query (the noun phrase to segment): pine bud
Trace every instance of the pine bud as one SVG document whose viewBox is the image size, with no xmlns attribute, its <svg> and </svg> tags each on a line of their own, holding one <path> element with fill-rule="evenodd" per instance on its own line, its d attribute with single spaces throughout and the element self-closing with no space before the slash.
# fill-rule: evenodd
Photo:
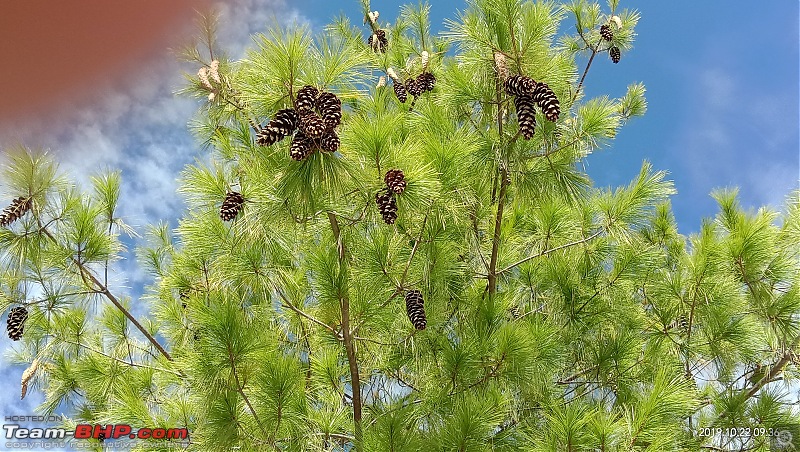
<svg viewBox="0 0 800 452">
<path fill-rule="evenodd" d="M 219 62 L 218 60 L 214 60 L 210 63 L 210 67 L 208 73 L 212 80 L 219 84 L 221 81 L 218 70 L 219 70 Z"/>
<path fill-rule="evenodd" d="M 30 380 L 33 378 L 39 366 L 39 362 L 38 358 L 34 359 L 30 366 L 22 373 L 21 382 L 21 399 L 24 399 L 27 393 Z"/>
<path fill-rule="evenodd" d="M 202 86 L 210 90 L 214 89 L 210 82 L 209 77 L 209 73 L 208 69 L 204 66 L 199 69 L 197 74 Z"/>
<path fill-rule="evenodd" d="M 429 53 L 426 51 L 422 51 L 421 54 L 421 61 L 423 73 L 427 71 L 427 69 L 429 61 Z"/>
<path fill-rule="evenodd" d="M 495 51 L 493 56 L 494 56 L 495 69 L 497 73 L 498 78 L 501 82 L 505 82 L 508 77 L 509 77 L 509 73 L 506 61 L 505 55 L 499 51 Z"/>
<path fill-rule="evenodd" d="M 376 88 L 381 88 L 385 86 L 386 84 L 386 77 L 384 76 L 380 76 L 377 84 Z"/>
</svg>

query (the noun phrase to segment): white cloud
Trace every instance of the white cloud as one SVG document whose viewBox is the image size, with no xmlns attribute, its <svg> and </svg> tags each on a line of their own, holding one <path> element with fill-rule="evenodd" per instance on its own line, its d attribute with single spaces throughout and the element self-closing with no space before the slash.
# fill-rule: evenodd
<svg viewBox="0 0 800 452">
<path fill-rule="evenodd" d="M 199 103 L 193 99 L 176 98 L 172 93 L 184 83 L 181 66 L 172 55 L 162 55 L 141 64 L 138 70 L 130 72 L 128 80 L 108 80 L 95 86 L 91 104 L 79 102 L 65 112 L 52 112 L 42 115 L 38 122 L 19 119 L 0 125 L 0 146 L 8 147 L 21 143 L 29 147 L 49 149 L 56 156 L 62 170 L 86 189 L 89 185 L 89 176 L 103 170 L 123 170 L 123 179 L 119 215 L 143 234 L 145 225 L 164 220 L 176 220 L 185 206 L 176 193 L 176 178 L 182 167 L 201 154 L 200 147 L 187 131 L 187 124 L 197 110 Z M 220 43 L 232 56 L 239 56 L 250 43 L 250 35 L 275 20 L 281 23 L 305 20 L 282 0 L 239 0 L 220 3 Z M 114 291 L 136 295 L 148 280 L 129 251 L 116 265 L 110 285 Z M 30 394 L 22 404 L 14 400 L 15 391 L 7 391 L 0 399 L 0 414 L 32 414 L 32 408 L 42 400 L 38 394 Z M 10 367 L 6 358 L 0 370 L 0 378 L 17 382 L 23 369 L 18 366 Z M 142 315 L 146 310 L 141 303 L 134 302 L 134 315 Z M 10 352 L 6 342 L 5 353 Z"/>
</svg>

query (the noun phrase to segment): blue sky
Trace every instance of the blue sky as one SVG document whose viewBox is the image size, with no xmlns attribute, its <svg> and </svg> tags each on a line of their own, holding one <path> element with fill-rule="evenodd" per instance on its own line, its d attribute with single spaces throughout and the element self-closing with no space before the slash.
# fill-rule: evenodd
<svg viewBox="0 0 800 452">
<path fill-rule="evenodd" d="M 593 66 L 587 79 L 587 95 L 621 96 L 630 82 L 641 81 L 647 86 L 648 114 L 629 123 L 610 147 L 587 157 L 586 168 L 598 187 L 625 184 L 636 175 L 643 159 L 653 162 L 656 169 L 668 170 L 679 192 L 672 200 L 681 233 L 697 231 L 703 219 L 717 212 L 709 191 L 718 187 L 739 186 L 742 203 L 753 208 L 767 203 L 779 209 L 787 192 L 797 187 L 800 176 L 798 95 L 798 1 L 755 2 L 703 1 L 677 1 L 665 2 L 621 2 L 642 12 L 635 47 L 616 66 L 602 56 Z M 121 213 L 128 223 L 142 230 L 145 225 L 160 219 L 174 219 L 184 206 L 175 192 L 175 177 L 182 167 L 202 154 L 185 127 L 199 105 L 188 99 L 176 99 L 170 93 L 181 85 L 181 67 L 165 52 L 138 64 L 125 80 L 97 80 L 92 95 L 65 108 L 61 105 L 34 118 L 7 120 L 0 124 L 0 149 L 20 143 L 56 152 L 63 168 L 85 182 L 86 175 L 104 168 L 123 169 L 124 182 Z M 259 31 L 275 16 L 282 21 L 308 21 L 316 30 L 341 11 L 360 24 L 359 1 L 332 2 L 316 0 L 232 0 L 219 6 L 222 12 L 220 38 L 233 55 L 240 55 L 251 33 Z M 24 365 L 11 365 L 3 359 L 1 376 L 11 383 L 11 389 L 0 396 L 0 414 L 29 414 L 42 397 L 34 389 L 21 404 L 15 389 Z M 113 286 L 119 292 L 137 295 L 147 280 L 132 259 L 121 261 Z M 465 7 L 464 1 L 435 1 L 431 13 L 434 29 L 440 29 L 445 17 L 455 18 L 455 11 Z M 399 8 L 399 2 L 373 1 L 372 9 L 381 11 L 381 19 L 393 20 Z M 165 42 L 163 48 L 176 46 L 173 42 Z"/>
</svg>

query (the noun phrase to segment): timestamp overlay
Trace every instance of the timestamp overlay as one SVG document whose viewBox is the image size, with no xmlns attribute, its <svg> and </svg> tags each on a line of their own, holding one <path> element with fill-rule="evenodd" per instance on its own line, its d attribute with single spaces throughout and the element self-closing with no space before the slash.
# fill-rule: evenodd
<svg viewBox="0 0 800 452">
<path fill-rule="evenodd" d="M 715 439 L 724 443 L 737 442 L 747 442 L 751 440 L 762 440 L 770 444 L 772 450 L 794 450 L 794 434 L 787 429 L 760 427 L 701 427 L 696 430 L 696 435 L 700 437 L 710 437 Z"/>
</svg>

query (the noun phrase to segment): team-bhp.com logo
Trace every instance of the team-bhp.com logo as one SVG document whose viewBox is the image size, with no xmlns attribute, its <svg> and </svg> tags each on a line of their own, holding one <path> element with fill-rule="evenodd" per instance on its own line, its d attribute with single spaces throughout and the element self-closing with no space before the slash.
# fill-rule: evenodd
<svg viewBox="0 0 800 452">
<path fill-rule="evenodd" d="M 49 439 L 62 440 L 69 438 L 80 439 L 88 439 L 92 438 L 101 440 L 126 438 L 131 439 L 150 439 L 183 440 L 188 439 L 189 434 L 187 428 L 141 428 L 134 430 L 129 424 L 116 424 L 102 425 L 82 424 L 76 425 L 75 430 L 71 431 L 61 428 L 23 428 L 16 424 L 4 424 L 5 439 L 12 440 Z"/>
<path fill-rule="evenodd" d="M 172 428 L 168 429 L 162 428 L 141 428 L 134 431 L 130 425 L 124 424 L 103 425 L 80 424 L 75 427 L 74 436 L 75 439 L 87 439 L 91 438 L 100 439 L 117 439 L 126 437 L 132 439 L 177 439 L 179 440 L 188 438 L 188 428 Z"/>
</svg>

